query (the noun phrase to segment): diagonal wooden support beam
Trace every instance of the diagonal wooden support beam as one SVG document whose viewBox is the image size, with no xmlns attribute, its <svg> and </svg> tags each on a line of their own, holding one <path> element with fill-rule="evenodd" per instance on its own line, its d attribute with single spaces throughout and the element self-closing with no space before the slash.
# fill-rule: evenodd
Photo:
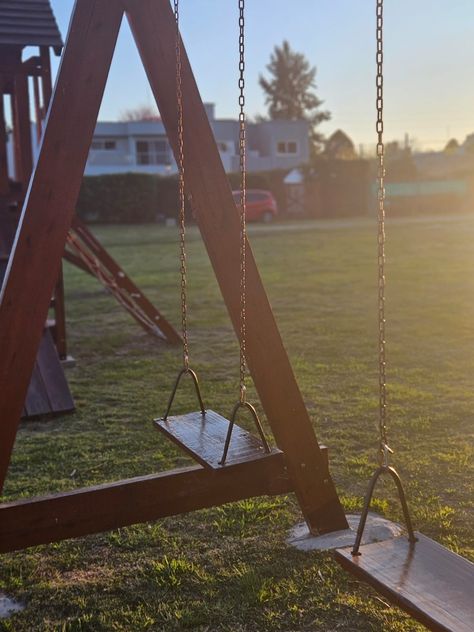
<svg viewBox="0 0 474 632">
<path fill-rule="evenodd" d="M 20 417 L 49 305 L 78 195 L 94 129 L 123 14 L 122 3 L 110 0 L 79 0 L 68 37 L 68 45 L 62 60 L 54 96 L 49 109 L 45 132 L 39 157 L 25 202 L 12 255 L 0 296 L 0 491 L 3 486 Z"/>
<path fill-rule="evenodd" d="M 85 265 L 85 270 L 97 277 L 101 283 L 105 277 L 113 282 L 109 288 L 115 297 L 147 332 L 160 337 L 173 344 L 181 343 L 181 338 L 177 331 L 166 319 L 135 284 L 82 221 L 76 215 L 73 220 L 69 237 L 69 246 L 79 254 L 81 246 L 85 246 L 86 252 L 92 256 L 94 260 L 103 271 L 105 275 L 102 280 L 97 268 L 90 269 Z M 84 263 L 79 256 L 80 266 L 84 270 Z M 70 262 L 75 263 L 76 259 L 69 257 Z M 71 253 L 66 251 L 66 258 Z"/>
<path fill-rule="evenodd" d="M 285 350 L 251 251 L 248 246 L 247 264 L 247 360 L 263 406 L 279 447 L 285 453 L 289 470 L 302 511 L 311 529 L 320 533 L 347 528 L 347 523 L 332 480 L 327 474 L 314 431 Z M 209 122 L 187 56 L 182 48 L 182 88 L 184 109 L 185 163 L 187 192 L 234 327 L 238 335 L 240 324 L 240 229 L 238 213 Z M 175 21 L 169 0 L 124 0 L 128 18 L 170 142 L 177 157 L 176 67 L 175 52 Z"/>
</svg>

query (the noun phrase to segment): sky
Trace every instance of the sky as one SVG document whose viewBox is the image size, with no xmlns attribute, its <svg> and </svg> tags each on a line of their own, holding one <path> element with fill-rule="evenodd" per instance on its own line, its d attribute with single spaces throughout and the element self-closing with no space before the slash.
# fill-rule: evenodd
<svg viewBox="0 0 474 632">
<path fill-rule="evenodd" d="M 474 132 L 474 83 L 471 78 L 474 65 L 474 0 L 386 0 L 384 26 L 384 71 L 385 140 L 403 140 L 406 134 L 418 150 L 440 149 L 452 136 L 462 142 L 467 134 Z M 246 100 L 248 117 L 266 113 L 264 95 L 258 83 L 259 74 L 265 74 L 273 47 L 286 39 L 295 51 L 303 53 L 316 69 L 317 94 L 331 114 L 331 119 L 319 128 L 327 136 L 337 129 L 343 129 L 357 145 L 369 149 L 375 142 L 375 0 L 246 0 Z M 203 100 L 215 103 L 217 118 L 237 118 L 237 77 L 238 49 L 237 0 L 180 0 L 181 31 Z M 117 120 L 125 110 L 152 103 L 152 96 L 126 20 L 124 19 L 99 118 L 103 120 Z M 74 0 L 50 0 L 62 34 L 66 36 Z M 59 66 L 55 59 L 53 71 Z"/>
</svg>

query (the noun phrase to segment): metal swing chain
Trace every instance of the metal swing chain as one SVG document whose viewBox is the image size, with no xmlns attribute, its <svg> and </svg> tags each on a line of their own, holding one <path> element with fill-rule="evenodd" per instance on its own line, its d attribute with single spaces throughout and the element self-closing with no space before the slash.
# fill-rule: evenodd
<svg viewBox="0 0 474 632">
<path fill-rule="evenodd" d="M 245 383 L 246 377 L 246 131 L 245 106 L 245 0 L 238 0 L 239 16 L 239 78 L 238 82 L 239 92 L 239 155 L 240 177 L 240 402 L 245 404 L 246 396 L 246 387 Z"/>
<path fill-rule="evenodd" d="M 182 85 L 181 42 L 179 27 L 179 0 L 174 0 L 174 12 L 176 28 L 175 50 L 176 58 L 176 92 L 178 127 L 178 176 L 179 198 L 179 221 L 180 243 L 180 264 L 181 286 L 181 318 L 183 350 L 183 361 L 184 369 L 189 370 L 189 353 L 187 323 L 187 280 L 185 226 L 185 177 L 184 154 L 184 133 L 183 110 Z"/>
<path fill-rule="evenodd" d="M 253 405 L 246 401 L 246 271 L 246 130 L 245 105 L 245 0 L 238 0 L 239 18 L 239 77 L 238 81 L 239 93 L 239 155 L 240 177 L 240 304 L 240 360 L 239 364 L 240 372 L 240 393 L 239 400 L 233 409 L 225 442 L 223 455 L 219 463 L 223 466 L 226 461 L 234 425 L 239 409 L 244 408 L 250 412 L 260 437 L 263 449 L 267 454 L 271 452 L 257 413 Z"/>
<path fill-rule="evenodd" d="M 404 517 L 410 543 L 414 544 L 417 540 L 411 520 L 403 486 L 399 474 L 389 463 L 389 456 L 394 451 L 388 446 L 387 431 L 386 377 L 385 300 L 385 209 L 384 205 L 385 197 L 384 179 L 385 175 L 383 133 L 384 129 L 383 112 L 383 0 L 376 0 L 376 39 L 377 43 L 376 62 L 377 67 L 376 82 L 377 95 L 376 100 L 377 117 L 376 128 L 377 133 L 378 185 L 378 315 L 379 341 L 379 452 L 379 466 L 372 477 L 367 490 L 354 544 L 351 554 L 355 556 L 361 555 L 360 548 L 365 527 L 375 487 L 380 476 L 387 474 L 391 476 L 396 485 Z"/>
<path fill-rule="evenodd" d="M 378 202 L 378 321 L 379 339 L 378 343 L 379 355 L 379 436 L 380 440 L 379 453 L 379 463 L 388 466 L 389 453 L 393 451 L 388 447 L 387 428 L 386 377 L 386 329 L 385 306 L 385 195 L 384 179 L 385 175 L 383 133 L 384 129 L 383 108 L 383 0 L 377 0 L 376 7 L 376 39 L 377 43 L 376 60 L 377 71 L 376 78 L 376 102 L 377 116 L 376 129 L 378 138 L 376 150 L 378 162 L 378 174 L 377 178 L 378 184 L 377 194 Z"/>
</svg>

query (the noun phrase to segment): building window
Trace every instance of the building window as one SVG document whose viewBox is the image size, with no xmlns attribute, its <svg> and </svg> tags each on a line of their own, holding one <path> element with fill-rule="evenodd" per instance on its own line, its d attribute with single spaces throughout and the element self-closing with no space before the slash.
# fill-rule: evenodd
<svg viewBox="0 0 474 632">
<path fill-rule="evenodd" d="M 142 165 L 165 165 L 170 164 L 170 155 L 168 142 L 165 140 L 158 140 L 154 141 L 136 141 L 137 164 Z"/>
<path fill-rule="evenodd" d="M 284 155 L 294 155 L 298 154 L 298 143 L 295 141 L 279 141 L 277 144 L 277 153 Z"/>
<path fill-rule="evenodd" d="M 114 140 L 94 140 L 93 142 L 92 140 L 91 148 L 94 150 L 116 150 L 116 141 Z"/>
</svg>

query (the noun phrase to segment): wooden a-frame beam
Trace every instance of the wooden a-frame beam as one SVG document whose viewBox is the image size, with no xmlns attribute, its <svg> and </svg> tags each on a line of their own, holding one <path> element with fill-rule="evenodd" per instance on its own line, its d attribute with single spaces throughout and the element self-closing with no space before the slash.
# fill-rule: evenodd
<svg viewBox="0 0 474 632">
<path fill-rule="evenodd" d="M 311 422 L 285 350 L 251 250 L 247 243 L 247 361 L 262 404 L 279 447 L 286 455 L 289 470 L 302 511 L 309 526 L 315 531 L 324 532 L 347 528 L 346 518 L 337 496 L 333 482 L 327 473 Z M 237 335 L 240 327 L 240 223 L 229 182 L 223 167 L 211 127 L 196 84 L 189 61 L 183 47 L 182 52 L 182 85 L 184 116 L 185 169 L 188 196 Z M 177 157 L 176 75 L 175 68 L 175 22 L 169 0 L 126 0 L 127 16 L 163 121 L 170 142 Z"/>
<path fill-rule="evenodd" d="M 71 223 L 98 114 L 123 14 L 123 8 L 120 2 L 108 0 L 78 0 L 68 36 L 68 46 L 63 56 L 53 99 L 50 104 L 44 135 L 39 156 L 25 201 L 11 257 L 0 296 L 0 491 L 3 486 L 26 394 L 63 253 L 67 232 Z"/>
<path fill-rule="evenodd" d="M 63 248 L 77 198 L 97 115 L 123 12 L 125 8 L 169 137 L 176 154 L 175 51 L 175 23 L 168 0 L 77 0 L 74 15 L 51 106 L 39 158 L 25 203 L 15 246 L 0 299 L 0 487 L 4 481 L 26 391 Z M 345 528 L 347 524 L 332 481 L 328 475 L 311 423 L 285 351 L 250 249 L 248 253 L 247 299 L 248 331 L 247 360 L 264 408 L 279 446 L 285 454 L 288 472 L 308 525 L 315 531 L 324 532 Z M 239 323 L 239 221 L 230 188 L 188 60 L 183 50 L 183 89 L 185 120 L 187 190 L 226 304 L 237 332 Z"/>
</svg>

